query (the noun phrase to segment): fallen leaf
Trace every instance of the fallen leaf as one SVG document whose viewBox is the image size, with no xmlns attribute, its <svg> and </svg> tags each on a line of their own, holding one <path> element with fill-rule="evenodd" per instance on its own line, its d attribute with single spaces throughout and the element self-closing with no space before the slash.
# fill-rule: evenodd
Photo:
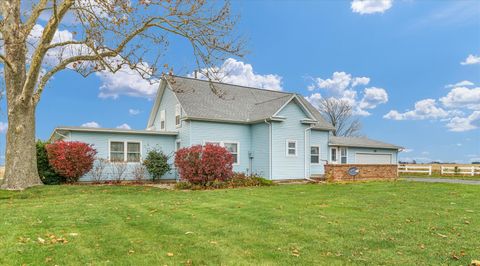
<svg viewBox="0 0 480 266">
<path fill-rule="evenodd" d="M 79 235 L 78 233 L 69 233 L 70 236 L 74 236 L 75 237 Z"/>
<path fill-rule="evenodd" d="M 471 223 L 467 220 L 465 220 L 464 223 L 468 225 L 469 224 Z"/>
<path fill-rule="evenodd" d="M 44 239 L 40 237 L 37 238 L 37 239 L 40 244 L 44 244 L 45 243 L 45 239 Z"/>
<path fill-rule="evenodd" d="M 174 255 L 174 253 L 169 253 L 171 252 L 167 253 L 168 258 L 169 257 L 173 257 Z"/>
<path fill-rule="evenodd" d="M 459 257 L 454 253 L 452 253 L 451 256 L 451 258 L 455 260 L 459 260 L 461 258 Z"/>
<path fill-rule="evenodd" d="M 185 235 L 192 234 L 194 233 L 190 231 L 187 231 L 185 234 Z"/>
<path fill-rule="evenodd" d="M 129 250 L 128 253 L 130 254 L 132 254 L 136 251 L 132 250 Z"/>
<path fill-rule="evenodd" d="M 471 262 L 471 266 L 480 266 L 480 260 L 472 260 Z"/>
<path fill-rule="evenodd" d="M 442 235 L 444 234 L 437 233 L 437 235 L 443 238 L 447 238 L 447 235 Z"/>
<path fill-rule="evenodd" d="M 425 249 L 425 245 L 423 244 L 421 244 L 420 247 L 421 249 Z"/>
</svg>

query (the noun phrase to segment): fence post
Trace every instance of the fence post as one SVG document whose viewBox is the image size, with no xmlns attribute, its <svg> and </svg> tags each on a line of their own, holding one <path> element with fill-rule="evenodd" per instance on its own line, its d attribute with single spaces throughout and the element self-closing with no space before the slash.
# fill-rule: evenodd
<svg viewBox="0 0 480 266">
<path fill-rule="evenodd" d="M 441 175 L 445 174 L 444 173 L 444 166 L 441 166 Z"/>
<path fill-rule="evenodd" d="M 433 175 L 432 174 L 432 167 L 430 164 L 429 169 L 429 176 Z"/>
<path fill-rule="evenodd" d="M 472 166 L 471 169 L 471 176 L 474 176 L 475 170 L 474 166 Z"/>
</svg>

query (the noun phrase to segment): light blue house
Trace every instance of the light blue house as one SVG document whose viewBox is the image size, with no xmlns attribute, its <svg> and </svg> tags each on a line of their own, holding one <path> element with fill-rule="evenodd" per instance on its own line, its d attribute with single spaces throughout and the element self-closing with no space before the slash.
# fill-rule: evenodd
<svg viewBox="0 0 480 266">
<path fill-rule="evenodd" d="M 267 90 L 181 77 L 167 77 L 162 80 L 145 130 L 133 130 L 77 127 L 59 127 L 54 130 L 51 140 L 81 141 L 92 144 L 97 149 L 99 157 L 107 159 L 112 163 L 120 161 L 127 161 L 128 169 L 124 179 L 131 179 L 133 169 L 151 148 L 161 148 L 165 153 L 173 155 L 177 149 L 194 145 L 212 143 L 224 146 L 234 155 L 234 171 L 258 174 L 272 180 L 291 179 L 302 179 L 324 174 L 324 163 L 351 164 L 396 164 L 400 147 L 366 138 L 331 137 L 332 126 L 324 120 L 318 111 L 303 97 L 297 94 Z M 162 179 L 174 179 L 179 178 L 174 170 Z M 80 180 L 86 181 L 90 180 L 88 174 Z"/>
</svg>

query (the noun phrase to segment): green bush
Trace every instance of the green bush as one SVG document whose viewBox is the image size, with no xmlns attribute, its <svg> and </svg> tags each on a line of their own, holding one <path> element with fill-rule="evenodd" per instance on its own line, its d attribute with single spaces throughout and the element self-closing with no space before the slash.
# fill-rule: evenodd
<svg viewBox="0 0 480 266">
<path fill-rule="evenodd" d="M 223 181 L 217 179 L 206 183 L 204 185 L 196 184 L 186 181 L 176 183 L 175 188 L 181 190 L 200 190 L 213 189 L 236 188 L 243 187 L 266 186 L 271 186 L 275 184 L 272 181 L 256 175 L 249 176 L 242 173 L 235 173 L 229 180 Z"/>
<path fill-rule="evenodd" d="M 169 156 L 165 154 L 160 150 L 154 149 L 149 151 L 148 150 L 147 156 L 143 162 L 143 164 L 152 177 L 153 181 L 159 179 L 165 174 L 171 170 L 171 167 L 169 163 L 168 164 Z"/>
<path fill-rule="evenodd" d="M 36 143 L 37 163 L 38 173 L 42 181 L 46 185 L 57 185 L 65 182 L 65 178 L 56 173 L 50 165 L 48 159 L 46 148 L 45 147 L 49 143 L 38 140 Z"/>
</svg>

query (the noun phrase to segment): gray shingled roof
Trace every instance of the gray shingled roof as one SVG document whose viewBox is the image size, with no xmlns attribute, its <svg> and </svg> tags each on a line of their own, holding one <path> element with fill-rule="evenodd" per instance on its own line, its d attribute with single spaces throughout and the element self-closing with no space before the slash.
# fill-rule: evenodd
<svg viewBox="0 0 480 266">
<path fill-rule="evenodd" d="M 260 121 L 271 117 L 285 104 L 295 96 L 295 94 L 285 92 L 254 88 L 236 85 L 175 76 L 167 78 L 168 82 L 186 113 L 187 118 L 194 119 L 217 120 L 247 123 Z M 301 96 L 296 96 L 315 118 L 318 122 L 314 127 L 318 129 L 332 129 L 332 126 L 323 119 L 316 109 Z M 212 90 L 212 85 L 214 90 L 218 90 L 216 95 Z"/>
<path fill-rule="evenodd" d="M 380 141 L 374 140 L 364 137 L 342 137 L 330 136 L 329 141 L 329 145 L 334 146 L 360 147 L 376 148 L 397 149 L 402 149 L 402 147 L 387 143 L 382 142 Z"/>
</svg>

